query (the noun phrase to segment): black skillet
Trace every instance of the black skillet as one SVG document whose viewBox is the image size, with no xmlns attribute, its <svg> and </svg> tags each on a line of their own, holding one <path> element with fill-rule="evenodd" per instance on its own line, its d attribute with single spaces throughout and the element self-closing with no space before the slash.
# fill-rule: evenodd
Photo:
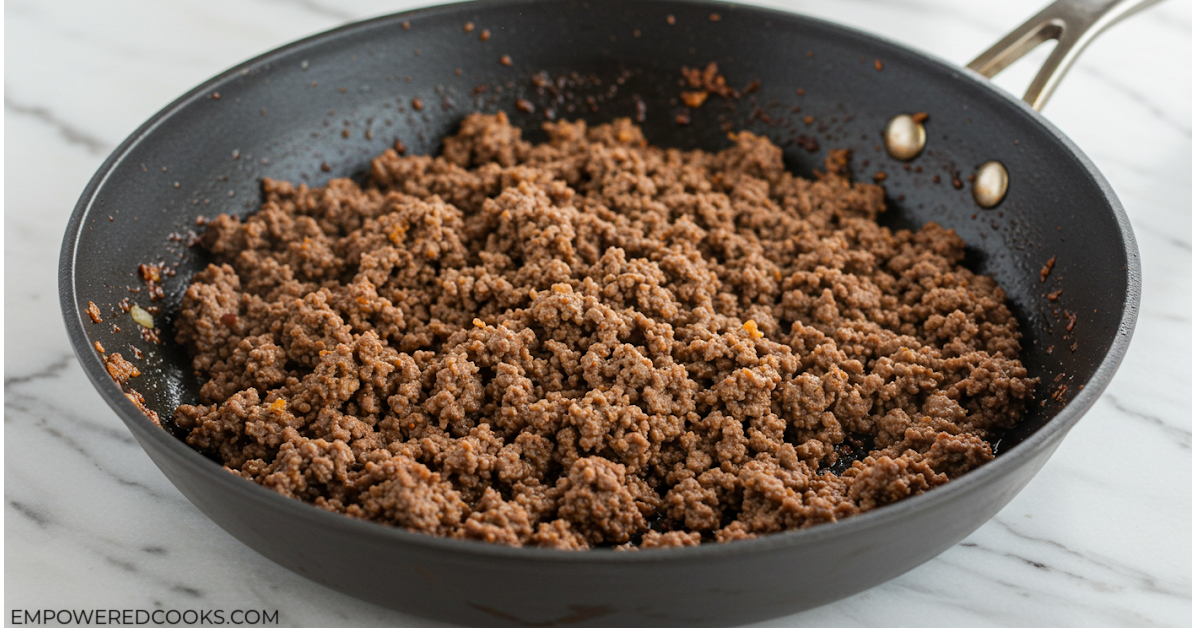
<svg viewBox="0 0 1200 628">
<path fill-rule="evenodd" d="M 85 189 L 67 228 L 60 264 L 60 297 L 73 347 L 90 379 L 163 472 L 198 508 L 246 545 L 303 576 L 354 596 L 417 615 L 473 625 L 730 625 L 792 613 L 856 593 L 897 576 L 955 544 L 995 514 L 1029 481 L 1109 382 L 1127 348 L 1139 301 L 1139 263 L 1132 231 L 1117 198 L 1088 158 L 1033 109 L 975 74 L 878 38 L 806 17 L 750 7 L 694 2 L 494 0 L 430 8 L 353 24 L 283 47 L 216 76 L 155 115 L 112 154 Z M 251 212 L 257 207 L 263 176 L 318 185 L 336 176 L 361 177 L 371 158 L 400 139 L 413 153 L 432 153 L 467 112 L 504 110 L 536 141 L 546 115 L 602 122 L 643 110 L 645 136 L 658 145 L 717 150 L 729 145 L 723 127 L 756 131 L 784 146 L 788 167 L 808 174 L 831 147 L 853 148 L 854 175 L 863 181 L 885 172 L 890 227 L 914 227 L 931 220 L 953 228 L 968 242 L 971 268 L 997 278 L 1022 324 L 1025 364 L 1041 381 L 1038 404 L 1024 423 L 1000 440 L 998 459 L 937 490 L 844 521 L 737 543 L 655 551 L 573 553 L 434 538 L 331 514 L 238 478 L 147 419 L 110 379 L 92 342 L 127 355 L 139 347 L 141 376 L 131 381 L 151 409 L 168 418 L 177 404 L 198 399 L 186 353 L 171 340 L 172 313 L 190 276 L 207 261 L 185 242 L 197 216 Z M 989 74 L 1045 37 L 1082 43 L 1131 4 L 1108 1 L 1089 19 L 1076 2 L 1059 3 L 974 64 Z M 756 82 L 758 89 L 734 101 L 712 100 L 677 124 L 680 68 L 712 62 L 738 89 Z M 152 305 L 136 271 L 140 263 L 163 261 L 173 270 L 156 321 L 163 343 L 147 343 L 117 304 L 127 297 L 144 307 Z M 928 145 L 907 167 L 881 150 L 883 128 L 895 114 L 927 112 Z M 985 210 L 973 202 L 969 174 L 993 159 L 1007 167 L 1010 189 L 997 207 Z M 1038 104 L 1072 56 L 1057 53 L 1028 100 Z M 83 311 L 90 301 L 99 307 L 105 322 L 93 324 Z M 554 87 L 538 90 L 531 78 L 542 71 Z M 517 98 L 537 105 L 531 114 L 518 110 Z"/>
</svg>

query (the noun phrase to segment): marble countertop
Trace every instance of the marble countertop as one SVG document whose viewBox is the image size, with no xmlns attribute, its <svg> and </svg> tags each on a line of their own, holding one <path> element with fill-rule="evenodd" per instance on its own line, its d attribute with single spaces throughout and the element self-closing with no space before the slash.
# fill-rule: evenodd
<svg viewBox="0 0 1200 628">
<path fill-rule="evenodd" d="M 282 44 L 354 20 L 406 9 L 429 2 L 308 0 L 68 1 L 11 0 L 5 3 L 5 318 L 4 420 L 5 622 L 13 609 L 64 608 L 278 609 L 281 626 L 434 626 L 439 625 L 360 602 L 299 577 L 250 551 L 202 515 L 161 474 L 90 385 L 72 353 L 59 313 L 56 270 L 63 229 L 81 190 L 109 152 L 142 122 L 178 95 L 226 68 Z M 1191 615 L 1191 261 L 1191 3 L 1168 0 L 1105 32 L 1080 58 L 1043 113 L 1093 159 L 1126 206 L 1141 250 L 1144 282 L 1140 320 L 1126 359 L 1105 393 L 1029 486 L 995 517 L 958 545 L 899 578 L 843 601 L 756 626 L 1025 626 L 1185 626 Z M 962 64 L 1040 8 L 1042 1 L 968 2 L 953 0 L 769 0 L 763 4 L 829 19 L 892 39 Z M 1004 87 L 1020 93 L 1038 64 L 1022 61 L 998 78 Z"/>
</svg>

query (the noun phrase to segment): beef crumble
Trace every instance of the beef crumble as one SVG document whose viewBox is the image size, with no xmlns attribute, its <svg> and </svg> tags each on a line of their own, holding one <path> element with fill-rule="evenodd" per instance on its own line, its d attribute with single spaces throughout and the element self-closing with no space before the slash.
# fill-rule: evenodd
<svg viewBox="0 0 1200 628">
<path fill-rule="evenodd" d="M 438 157 L 404 156 L 390 150 L 374 160 L 365 186 L 340 178 L 318 188 L 265 179 L 262 209 L 243 220 L 223 214 L 210 222 L 201 242 L 219 262 L 196 274 L 183 300 L 176 331 L 203 382 L 199 405 L 180 405 L 173 418 L 192 444 L 247 479 L 329 510 L 430 534 L 563 549 L 671 547 L 734 540 L 841 519 L 931 489 L 993 459 L 989 439 L 1021 418 L 1036 385 L 1019 362 L 1018 327 L 996 282 L 963 268 L 964 242 L 952 231 L 931 223 L 916 231 L 891 231 L 874 221 L 885 208 L 881 187 L 850 181 L 846 151 L 832 151 L 813 181 L 785 171 L 780 147 L 744 131 L 721 153 L 655 148 L 628 119 L 589 128 L 582 122 L 545 123 L 549 142 L 532 146 L 502 114 L 468 116 Z"/>
</svg>

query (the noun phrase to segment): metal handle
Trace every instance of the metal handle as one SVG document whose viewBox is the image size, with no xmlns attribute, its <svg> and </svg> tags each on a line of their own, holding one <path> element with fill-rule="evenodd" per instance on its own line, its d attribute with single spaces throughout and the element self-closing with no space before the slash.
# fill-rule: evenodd
<svg viewBox="0 0 1200 628">
<path fill-rule="evenodd" d="M 968 69 L 975 70 L 989 79 L 1042 43 L 1055 38 L 1058 42 L 1022 98 L 1035 110 L 1040 111 L 1076 58 L 1095 36 L 1127 16 L 1156 3 L 1161 0 L 1057 0 L 1032 18 L 1014 30 L 967 65 Z"/>
</svg>

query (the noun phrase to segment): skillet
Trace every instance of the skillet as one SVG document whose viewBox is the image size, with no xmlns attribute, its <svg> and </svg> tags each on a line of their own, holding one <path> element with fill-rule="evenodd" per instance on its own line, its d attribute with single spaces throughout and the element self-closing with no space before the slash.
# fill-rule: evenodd
<svg viewBox="0 0 1200 628">
<path fill-rule="evenodd" d="M 998 511 L 1028 482 L 1107 384 L 1124 354 L 1136 317 L 1139 281 L 1136 245 L 1120 202 L 1086 157 L 1030 107 L 1000 92 L 978 76 L 885 41 L 802 16 L 733 5 L 673 1 L 592 3 L 502 0 L 431 8 L 350 25 L 279 49 L 225 72 L 165 108 L 115 150 L 85 190 L 67 228 L 60 266 L 60 295 L 71 342 L 92 382 L 167 476 L 206 514 L 252 548 L 300 574 L 352 595 L 414 614 L 474 625 L 665 625 L 728 625 L 795 612 L 858 592 L 907 571 L 962 539 Z M 185 351 L 170 340 L 171 310 L 205 258 L 179 241 L 198 217 L 255 210 L 262 176 L 320 184 L 335 176 L 360 177 L 369 159 L 400 138 L 412 152 L 431 153 L 467 112 L 507 110 L 529 139 L 538 139 L 545 112 L 595 123 L 635 114 L 645 102 L 645 136 L 656 145 L 717 150 L 727 145 L 722 121 L 763 134 L 785 146 L 785 161 L 797 173 L 819 166 L 826 148 L 851 147 L 858 180 L 886 173 L 889 227 L 918 227 L 930 219 L 955 229 L 969 245 L 969 266 L 998 280 L 1023 326 L 1025 364 L 1043 383 L 1042 404 L 998 443 L 998 459 L 935 491 L 842 522 L 728 545 L 634 553 L 564 553 L 433 538 L 341 517 L 284 498 L 234 476 L 149 422 L 110 380 L 91 342 L 144 348 L 135 387 L 162 417 L 198 396 Z M 1082 43 L 1138 3 L 1092 3 L 1094 14 L 1060 1 L 971 64 L 991 74 L 1044 37 L 1064 39 L 1026 98 L 1039 107 Z M 131 323 L 120 333 L 90 322 L 82 308 L 93 301 L 107 314 L 138 285 L 138 264 L 166 260 L 177 273 L 165 283 L 162 345 L 143 344 Z M 676 124 L 679 68 L 713 61 L 736 86 L 759 82 L 759 90 L 722 107 L 694 109 L 689 125 Z M 876 147 L 891 116 L 919 111 L 929 113 L 927 145 L 908 169 Z M 995 209 L 981 209 L 972 199 L 968 177 L 980 164 L 1003 162 L 1011 179 L 1007 194 Z M 542 71 L 563 83 L 561 102 L 552 90 L 539 94 L 529 79 Z M 517 97 L 536 103 L 534 114 L 517 113 Z M 810 153 L 801 133 L 823 146 Z M 1056 259 L 1044 283 L 1040 271 Z"/>
</svg>

